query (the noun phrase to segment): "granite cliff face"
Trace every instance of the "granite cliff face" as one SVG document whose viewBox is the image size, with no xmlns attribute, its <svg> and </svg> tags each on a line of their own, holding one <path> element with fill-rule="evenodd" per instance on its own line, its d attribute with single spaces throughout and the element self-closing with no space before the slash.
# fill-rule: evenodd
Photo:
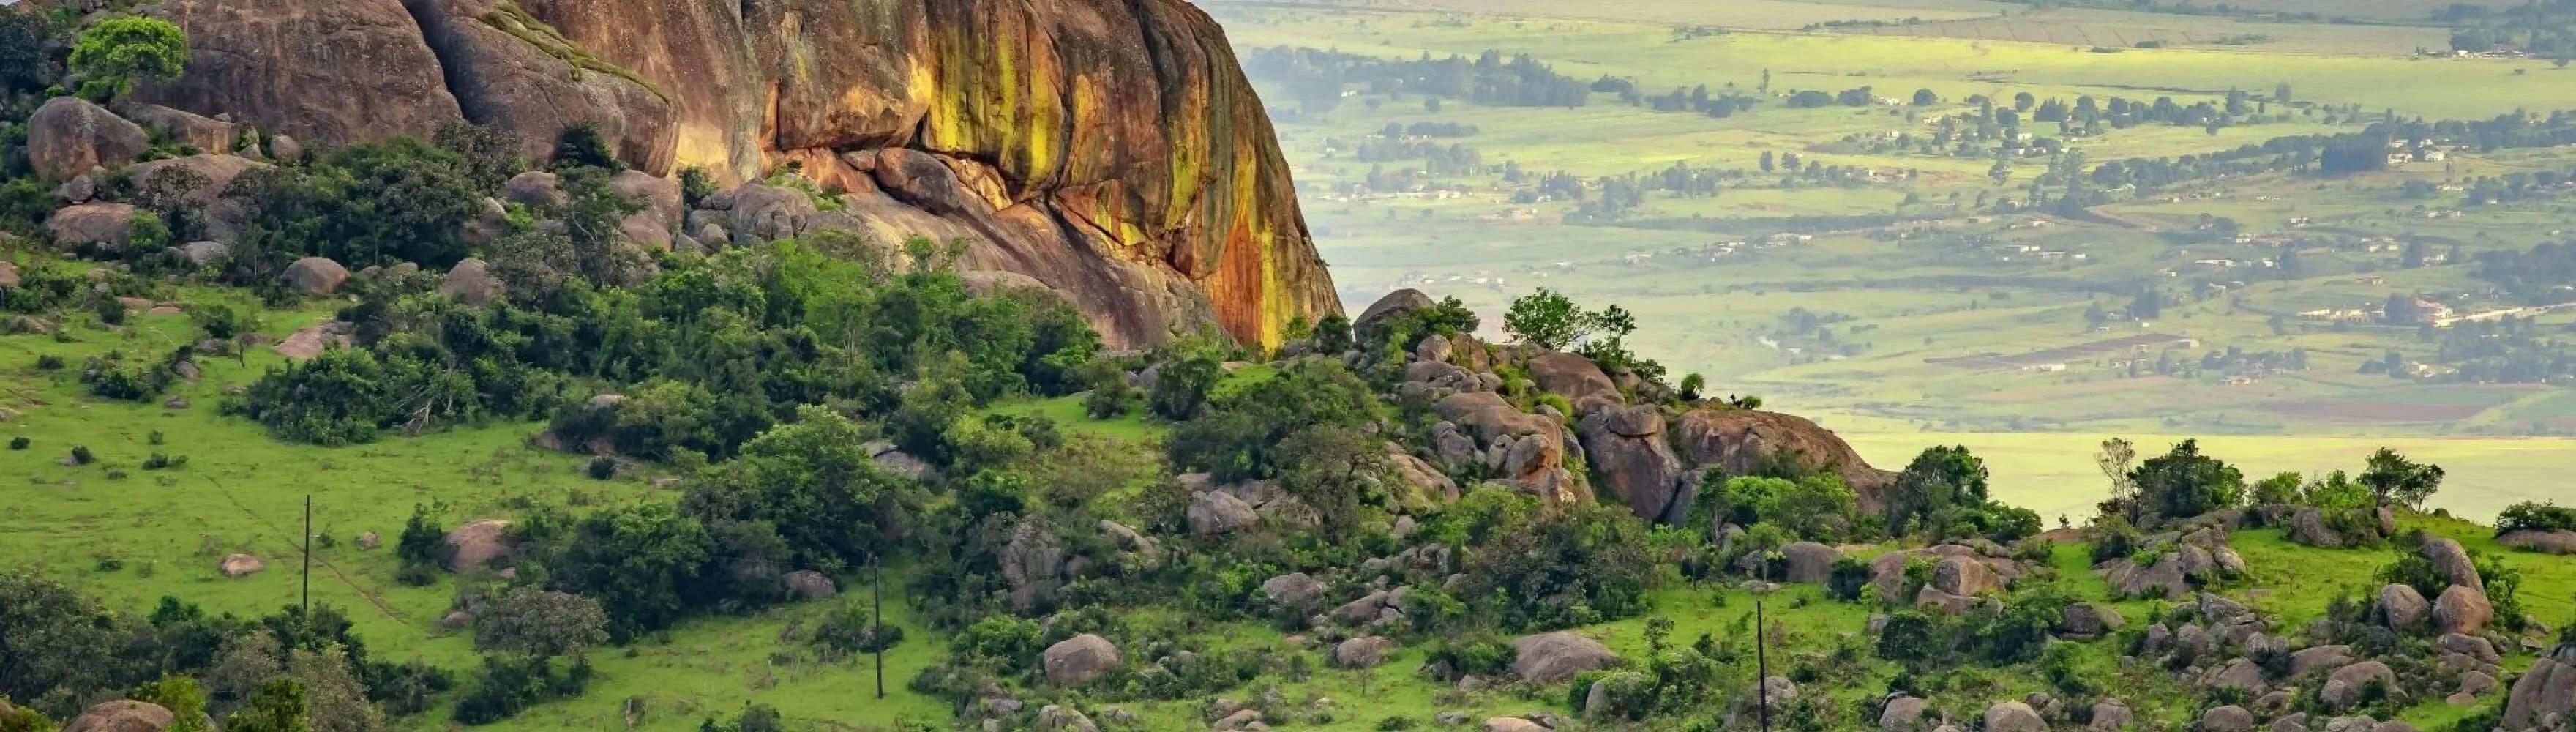
<svg viewBox="0 0 2576 732">
<path fill-rule="evenodd" d="M 237 120 L 324 146 L 395 135 L 427 136 L 444 123 L 461 119 L 512 127 L 539 156 L 569 122 L 594 122 L 628 163 L 655 176 L 701 165 L 728 183 L 754 179 L 790 162 L 819 182 L 849 190 L 845 221 L 893 241 L 913 235 L 971 239 L 965 269 L 1017 273 L 1066 294 L 1117 344 L 1140 344 L 1213 323 L 1246 342 L 1275 343 L 1288 320 L 1339 311 L 1332 285 L 1304 227 L 1273 131 L 1215 22 L 1182 0 L 848 0 L 344 0 L 328 3 L 166 0 L 148 10 L 189 30 L 195 60 L 184 79 L 140 90 L 141 101 Z"/>
</svg>

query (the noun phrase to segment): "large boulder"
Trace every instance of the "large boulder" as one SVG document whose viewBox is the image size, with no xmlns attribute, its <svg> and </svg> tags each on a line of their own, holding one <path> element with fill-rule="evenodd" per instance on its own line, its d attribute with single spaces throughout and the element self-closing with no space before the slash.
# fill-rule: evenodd
<svg viewBox="0 0 2576 732">
<path fill-rule="evenodd" d="M 2131 725 L 2135 719 L 2134 712 L 2122 701 L 2115 699 L 2103 699 L 2095 703 L 2091 709 L 2091 720 L 2085 727 L 2090 732 L 2116 732 Z"/>
<path fill-rule="evenodd" d="M 490 265 L 480 258 L 468 257 L 458 262 L 452 267 L 439 289 L 440 293 L 455 297 L 468 305 L 483 306 L 501 298 L 507 292 L 504 284 L 491 269 Z"/>
<path fill-rule="evenodd" d="M 2463 586 L 2483 593 L 2485 588 L 2482 579 L 2465 549 L 2455 540 L 2443 537 L 2429 537 L 2423 542 L 2422 552 L 2446 578 L 2450 585 Z"/>
<path fill-rule="evenodd" d="M 1921 698 L 1910 696 L 1898 696 L 1884 701 L 1878 720 L 1878 726 L 1884 732 L 1914 732 L 1919 729 L 1928 708 L 1928 702 Z"/>
<path fill-rule="evenodd" d="M 2376 684 L 2391 692 L 2396 691 L 2397 680 L 2393 671 L 2384 663 L 2374 660 L 2349 664 L 2332 671 L 2318 690 L 2318 698 L 2331 709 L 2347 709 L 2364 701 L 2366 691 Z"/>
<path fill-rule="evenodd" d="M 2455 584 L 2445 589 L 2432 605 L 2433 632 L 2442 633 L 2477 634 L 2494 620 L 2494 610 L 2484 592 L 2467 586 Z"/>
<path fill-rule="evenodd" d="M 1983 732 L 2045 732 L 2047 725 L 2043 718 L 2028 704 L 2022 701 L 2015 700 L 2001 702 L 1988 706 L 1983 715 Z"/>
<path fill-rule="evenodd" d="M 150 137 L 143 128 L 93 103 L 71 96 L 59 96 L 49 100 L 27 119 L 25 146 L 30 163 L 41 180 L 62 180 L 86 173 L 95 168 L 116 168 L 132 162 L 150 147 Z"/>
<path fill-rule="evenodd" d="M 1681 467 L 1663 434 L 1665 421 L 1657 407 L 1651 405 L 1625 406 L 1610 405 L 1596 408 L 1581 420 L 1577 428 L 1596 486 L 1607 490 L 1628 506 L 1633 514 L 1644 520 L 1679 523 L 1689 508 L 1674 501 Z"/>
<path fill-rule="evenodd" d="M 250 213 L 242 201 L 224 198 L 223 194 L 236 179 L 247 172 L 269 168 L 269 164 L 232 155 L 201 154 L 144 162 L 132 166 L 127 170 L 139 190 L 165 189 L 178 194 L 182 200 L 202 207 L 205 233 L 211 240 L 230 243 L 237 238 Z"/>
<path fill-rule="evenodd" d="M 1426 294 L 1416 289 L 1402 288 L 1387 293 L 1362 311 L 1352 322 L 1354 329 L 1365 329 L 1381 323 L 1387 318 L 1413 311 L 1432 307 L 1437 304 Z"/>
<path fill-rule="evenodd" d="M 2334 644 L 2314 646 L 2298 650 L 2291 654 L 2289 671 L 2292 676 L 2300 676 L 2322 669 L 2340 668 L 2351 663 L 2353 659 L 2351 647 L 2347 645 Z"/>
<path fill-rule="evenodd" d="M 175 723 L 175 716 L 169 709 L 154 703 L 126 700 L 115 700 L 92 705 L 62 728 L 64 732 L 161 732 Z"/>
<path fill-rule="evenodd" d="M 1789 544 L 1782 549 L 1786 566 L 1784 581 L 1796 583 L 1825 583 L 1829 577 L 1832 566 L 1841 556 L 1841 552 L 1835 547 L 1815 542 L 1802 541 Z"/>
<path fill-rule="evenodd" d="M 299 294 L 309 297 L 325 296 L 334 293 L 348 278 L 349 272 L 338 262 L 322 257 L 304 257 L 290 264 L 282 276 L 289 288 Z"/>
<path fill-rule="evenodd" d="M 2561 643 L 2548 656 L 2538 659 L 2510 688 L 2502 721 L 2502 729 L 2513 731 L 2532 729 L 2554 718 L 2563 725 L 2576 716 L 2576 643 Z"/>
<path fill-rule="evenodd" d="M 2300 509 L 2292 516 L 2288 537 L 2293 542 L 2310 546 L 2328 548 L 2341 547 L 2344 543 L 2343 537 L 2326 524 L 2322 510 L 2313 507 Z"/>
<path fill-rule="evenodd" d="M 1568 632 L 1558 631 L 1525 636 L 1512 641 L 1516 654 L 1513 664 L 1514 673 L 1525 681 L 1541 684 L 1561 683 L 1583 671 L 1598 669 L 1617 663 L 1619 657 L 1597 641 Z"/>
<path fill-rule="evenodd" d="M 423 39 L 438 58 L 463 116 L 517 133 L 524 158 L 542 160 L 553 156 L 562 131 L 575 124 L 591 124 L 611 154 L 655 174 L 671 170 L 678 135 L 674 96 L 638 74 L 591 55 L 528 10 L 547 7 L 541 3 L 514 4 L 492 0 L 404 0 L 422 22 Z"/>
<path fill-rule="evenodd" d="M 1532 377 L 1540 388 L 1562 396 L 1574 406 L 1578 415 L 1590 414 L 1593 409 L 1621 404 L 1625 400 L 1607 375 L 1592 362 L 1577 354 L 1558 352 L 1545 352 L 1530 358 L 1528 365 Z"/>
<path fill-rule="evenodd" d="M 1321 600 L 1327 589 L 1323 583 L 1303 572 L 1298 572 L 1271 577 L 1263 583 L 1261 590 L 1265 598 L 1275 605 L 1286 608 L 1302 610 L 1312 608 Z"/>
<path fill-rule="evenodd" d="M 2125 626 L 2125 618 L 2114 608 L 2108 605 L 2089 602 L 2076 602 L 2068 605 L 2062 612 L 2057 628 L 2061 635 L 2075 639 L 2096 639 Z"/>
<path fill-rule="evenodd" d="M 2227 705 L 2210 709 L 2203 713 L 2196 727 L 2203 732 L 2245 732 L 2255 728 L 2256 720 L 2253 714 L 2242 706 Z"/>
<path fill-rule="evenodd" d="M 1185 520 L 1192 534 L 1207 535 L 1230 533 L 1246 529 L 1258 523 L 1261 518 L 1252 505 L 1230 492 L 1218 490 L 1208 490 L 1195 492 L 1185 512 Z"/>
<path fill-rule="evenodd" d="M 1973 557 L 1961 555 L 1943 556 L 1936 565 L 1928 586 L 1952 595 L 1971 596 L 1996 592 L 2002 590 L 2002 583 L 1985 562 Z"/>
<path fill-rule="evenodd" d="M 1119 649 L 1109 641 L 1097 635 L 1085 633 L 1059 642 L 1045 649 L 1042 655 L 1042 668 L 1049 683 L 1062 687 L 1076 687 L 1085 685 L 1117 669 L 1123 662 Z"/>
<path fill-rule="evenodd" d="M 1865 514 L 1884 511 L 1885 489 L 1894 482 L 1894 474 L 1871 467 L 1845 440 L 1809 420 L 1791 415 L 1753 410 L 1706 408 L 1686 412 L 1671 428 L 1671 438 L 1686 469 L 1715 468 L 1734 476 L 1752 474 L 1775 455 L 1791 456 L 1810 465 L 1838 473 L 1857 494 Z"/>
<path fill-rule="evenodd" d="M 93 249 L 110 253 L 122 250 L 128 242 L 134 218 L 143 210 L 131 205 L 120 203 L 92 202 L 65 207 L 56 211 L 46 221 L 46 230 L 56 245 L 73 251 Z"/>
<path fill-rule="evenodd" d="M 183 76 L 171 82 L 144 82 L 133 95 L 136 100 L 205 115 L 224 113 L 268 131 L 286 133 L 330 147 L 396 135 L 428 139 L 441 125 L 463 119 L 443 77 L 441 60 L 422 41 L 421 28 L 399 0 L 347 0 L 282 12 L 276 5 L 224 0 L 180 0 L 156 4 L 148 13 L 173 21 L 186 31 L 192 55 Z"/>
<path fill-rule="evenodd" d="M 509 542 L 509 522 L 505 520 L 489 519 L 466 523 L 450 531 L 442 540 L 448 555 L 447 568 L 453 572 L 463 573 L 489 567 L 496 563 L 506 561 L 514 556 L 514 549 Z"/>
<path fill-rule="evenodd" d="M 1034 611 L 1042 601 L 1050 598 L 1062 582 L 1066 558 L 1066 549 L 1049 524 L 1041 521 L 1022 521 L 1012 528 L 1010 538 L 1000 552 L 998 562 L 1013 610 L 1025 614 Z"/>
<path fill-rule="evenodd" d="M 2559 530 L 2555 531 L 2542 531 L 2525 529 L 2506 533 L 2495 538 L 2498 544 L 2529 551 L 2561 555 L 2576 555 L 2576 531 Z"/>
</svg>

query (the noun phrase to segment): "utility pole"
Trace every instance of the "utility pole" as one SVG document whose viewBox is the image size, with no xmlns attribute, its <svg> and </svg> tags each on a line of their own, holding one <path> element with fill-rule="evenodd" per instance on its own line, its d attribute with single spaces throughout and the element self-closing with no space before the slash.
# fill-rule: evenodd
<svg viewBox="0 0 2576 732">
<path fill-rule="evenodd" d="M 1762 732 L 1770 732 L 1770 718 L 1768 704 L 1767 639 L 1765 630 L 1764 607 L 1762 599 L 1756 600 L 1757 678 L 1758 714 Z"/>
<path fill-rule="evenodd" d="M 872 581 L 873 625 L 872 634 L 875 647 L 875 668 L 876 698 L 880 700 L 885 699 L 885 671 L 884 650 L 886 645 L 882 617 L 882 566 L 880 556 L 871 554 Z"/>
<path fill-rule="evenodd" d="M 310 623 L 310 572 L 312 565 L 312 500 L 309 493 L 304 499 L 304 527 L 302 547 L 302 584 L 300 607 L 305 619 Z"/>
</svg>

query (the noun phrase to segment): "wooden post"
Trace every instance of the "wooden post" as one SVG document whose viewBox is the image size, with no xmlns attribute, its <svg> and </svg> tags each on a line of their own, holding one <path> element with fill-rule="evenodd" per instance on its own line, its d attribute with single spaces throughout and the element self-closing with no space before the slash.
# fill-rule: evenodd
<svg viewBox="0 0 2576 732">
<path fill-rule="evenodd" d="M 310 606 L 310 572 L 312 565 L 312 499 L 308 493 L 304 502 L 304 530 L 302 546 L 302 585 L 300 607 L 307 622 L 311 621 Z"/>
<path fill-rule="evenodd" d="M 871 555 L 872 576 L 873 630 L 875 649 L 875 670 L 876 698 L 880 700 L 885 699 L 885 672 L 884 649 L 886 645 L 882 617 L 882 569 L 881 558 Z"/>
<path fill-rule="evenodd" d="M 1762 731 L 1770 732 L 1770 720 L 1767 689 L 1767 635 L 1765 631 L 1764 606 L 1762 600 L 1757 599 L 1756 606 L 1757 677 L 1758 715 Z"/>
</svg>

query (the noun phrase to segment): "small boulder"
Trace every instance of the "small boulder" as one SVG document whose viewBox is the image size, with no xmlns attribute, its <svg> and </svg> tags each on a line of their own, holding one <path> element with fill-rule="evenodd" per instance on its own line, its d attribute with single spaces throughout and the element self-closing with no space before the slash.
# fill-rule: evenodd
<svg viewBox="0 0 2576 732">
<path fill-rule="evenodd" d="M 1481 728 L 1482 732 L 1552 732 L 1551 728 L 1522 717 L 1494 717 L 1486 719 Z"/>
<path fill-rule="evenodd" d="M 440 623 L 441 627 L 448 630 L 461 630 L 471 625 L 474 618 L 470 613 L 462 610 L 456 610 L 448 613 L 441 618 Z"/>
<path fill-rule="evenodd" d="M 305 155 L 304 147 L 293 137 L 281 134 L 271 136 L 266 143 L 268 157 L 282 164 L 291 164 L 301 162 Z"/>
<path fill-rule="evenodd" d="M 370 550 L 381 547 L 381 536 L 376 532 L 370 531 L 361 534 L 357 537 L 356 542 L 361 549 Z"/>
<path fill-rule="evenodd" d="M 182 257 L 191 264 L 200 267 L 209 266 L 223 261 L 229 257 L 229 246 L 216 241 L 196 241 L 178 247 Z"/>
<path fill-rule="evenodd" d="M 1046 649 L 1042 656 L 1042 667 L 1049 682 L 1060 687 L 1082 686 L 1105 675 L 1119 667 L 1123 662 L 1119 649 L 1106 639 L 1094 634 L 1085 633 L 1059 642 Z"/>
<path fill-rule="evenodd" d="M 1098 732 L 1098 726 L 1084 714 L 1069 707 L 1051 704 L 1041 708 L 1037 716 L 1036 727 L 1041 732 Z"/>
<path fill-rule="evenodd" d="M 263 570 L 265 566 L 263 561 L 248 553 L 237 553 L 226 556 L 219 564 L 219 571 L 226 577 L 237 578 L 246 576 Z"/>
<path fill-rule="evenodd" d="M 2289 672 L 2293 676 L 2299 676 L 2322 669 L 2340 668 L 2352 662 L 2351 646 L 2336 644 L 2314 646 L 2293 652 L 2290 658 Z"/>
</svg>

